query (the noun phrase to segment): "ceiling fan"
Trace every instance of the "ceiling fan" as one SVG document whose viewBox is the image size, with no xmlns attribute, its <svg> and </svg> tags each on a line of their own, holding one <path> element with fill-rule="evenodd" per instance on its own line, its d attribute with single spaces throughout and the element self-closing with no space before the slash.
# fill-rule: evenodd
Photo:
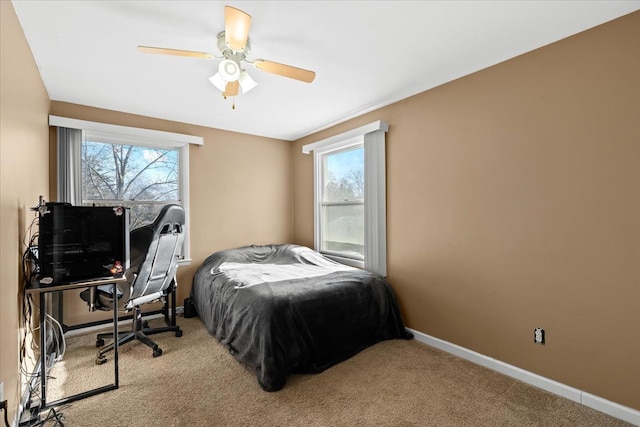
<svg viewBox="0 0 640 427">
<path fill-rule="evenodd" d="M 309 83 L 315 79 L 315 72 L 296 67 L 262 59 L 251 61 L 246 58 L 252 49 L 248 35 L 251 23 L 251 15 L 230 6 L 225 6 L 225 30 L 217 35 L 217 46 L 222 54 L 216 55 L 210 53 L 148 46 L 138 46 L 139 50 L 144 53 L 173 55 L 209 59 L 221 59 L 218 68 L 218 72 L 209 79 L 214 86 L 220 90 L 225 98 L 229 96 L 236 96 L 241 89 L 244 94 L 254 88 L 257 84 L 243 67 L 243 63 L 253 64 L 259 70 Z"/>
</svg>

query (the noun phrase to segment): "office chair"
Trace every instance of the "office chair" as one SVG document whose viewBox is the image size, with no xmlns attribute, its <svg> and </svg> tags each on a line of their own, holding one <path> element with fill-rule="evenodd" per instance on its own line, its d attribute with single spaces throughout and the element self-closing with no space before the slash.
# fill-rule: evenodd
<svg viewBox="0 0 640 427">
<path fill-rule="evenodd" d="M 153 357 L 161 356 L 162 350 L 147 335 L 171 331 L 175 332 L 176 337 L 182 336 L 182 331 L 175 321 L 175 290 L 177 286 L 176 278 L 177 262 L 180 256 L 184 237 L 183 230 L 185 220 L 184 209 L 178 205 L 165 205 L 153 223 L 130 231 L 130 267 L 125 274 L 130 280 L 130 296 L 124 307 L 127 312 L 133 310 L 133 326 L 131 331 L 118 332 L 118 347 L 135 339 L 150 347 L 153 351 Z M 143 321 L 141 308 L 143 304 L 165 299 L 169 295 L 171 299 L 172 312 L 170 317 L 168 305 L 164 304 L 164 315 L 168 326 L 152 328 L 148 327 L 148 322 Z M 98 289 L 97 302 L 94 294 L 93 301 L 89 292 L 84 292 L 83 299 L 97 308 L 107 310 L 123 296 L 119 292 L 114 299 L 110 286 Z M 106 363 L 105 353 L 113 349 L 115 341 L 100 350 L 96 359 L 96 364 Z M 102 333 L 97 335 L 96 346 L 103 347 L 105 338 L 113 338 L 113 333 Z"/>
</svg>

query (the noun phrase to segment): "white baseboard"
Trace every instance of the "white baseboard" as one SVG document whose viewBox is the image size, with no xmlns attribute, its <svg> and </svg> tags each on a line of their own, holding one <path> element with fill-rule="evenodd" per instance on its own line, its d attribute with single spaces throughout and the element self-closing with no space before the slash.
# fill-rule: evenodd
<svg viewBox="0 0 640 427">
<path fill-rule="evenodd" d="M 406 328 L 414 334 L 416 340 L 428 345 L 496 371 L 570 400 L 638 426 L 640 426 L 640 411 L 630 408 L 583 391 L 503 362 L 496 359 L 412 329 Z"/>
<path fill-rule="evenodd" d="M 113 322 L 105 322 L 104 324 L 96 325 L 84 328 L 77 329 L 65 332 L 65 337 L 70 337 L 74 336 L 98 331 L 112 326 Z M 145 315 L 143 312 L 143 318 L 146 320 L 155 319 L 164 317 L 163 313 L 158 313 L 150 315 Z M 119 331 L 121 326 L 126 326 L 132 324 L 132 319 L 118 320 L 118 325 Z M 176 306 L 176 315 L 182 315 L 184 312 L 184 306 Z M 171 309 L 169 309 L 169 315 L 171 315 Z"/>
<path fill-rule="evenodd" d="M 107 319 L 110 321 L 102 324 L 76 329 L 65 332 L 64 337 L 71 337 L 99 331 L 111 327 L 113 327 L 113 323 L 112 319 Z M 119 331 L 123 331 L 120 328 L 123 326 L 128 326 L 132 324 L 132 319 L 124 319 L 118 321 L 118 327 Z M 143 315 L 144 320 L 154 319 L 163 317 L 164 314 L 158 313 L 151 315 Z"/>
</svg>

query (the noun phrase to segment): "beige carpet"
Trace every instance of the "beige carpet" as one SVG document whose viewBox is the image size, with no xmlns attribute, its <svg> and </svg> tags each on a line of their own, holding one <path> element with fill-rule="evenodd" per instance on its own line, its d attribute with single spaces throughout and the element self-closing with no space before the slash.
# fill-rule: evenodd
<svg viewBox="0 0 640 427">
<path fill-rule="evenodd" d="M 120 388 L 60 408 L 66 426 L 625 426 L 629 424 L 417 342 L 398 340 L 383 342 L 320 374 L 292 376 L 283 390 L 268 394 L 259 388 L 255 375 L 239 364 L 204 328 L 200 320 L 178 318 L 185 332 L 180 339 L 170 333 L 155 335 L 154 339 L 164 351 L 162 357 L 152 358 L 150 349 L 140 343 L 126 344 L 120 351 Z M 95 365 L 95 334 L 70 338 L 64 361 L 57 364 L 51 374 L 56 378 L 50 381 L 50 400 L 56 394 L 69 394 L 97 384 L 106 384 L 113 380 L 113 360 L 101 366 Z"/>
</svg>

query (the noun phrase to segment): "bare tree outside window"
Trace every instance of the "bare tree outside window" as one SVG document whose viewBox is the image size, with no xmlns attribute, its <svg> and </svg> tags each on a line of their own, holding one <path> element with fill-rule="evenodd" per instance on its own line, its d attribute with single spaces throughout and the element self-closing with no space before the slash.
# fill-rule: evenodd
<svg viewBox="0 0 640 427">
<path fill-rule="evenodd" d="M 162 207 L 169 203 L 179 203 L 179 188 L 178 151 L 174 149 L 162 149 L 131 145 L 84 141 L 82 145 L 82 191 L 83 205 L 122 205 L 131 208 L 131 229 L 150 223 L 154 220 Z"/>
<path fill-rule="evenodd" d="M 343 201 L 360 200 L 364 198 L 364 174 L 362 169 L 351 169 L 343 178 L 338 179 L 330 172 L 326 187 L 326 201 Z"/>
</svg>

